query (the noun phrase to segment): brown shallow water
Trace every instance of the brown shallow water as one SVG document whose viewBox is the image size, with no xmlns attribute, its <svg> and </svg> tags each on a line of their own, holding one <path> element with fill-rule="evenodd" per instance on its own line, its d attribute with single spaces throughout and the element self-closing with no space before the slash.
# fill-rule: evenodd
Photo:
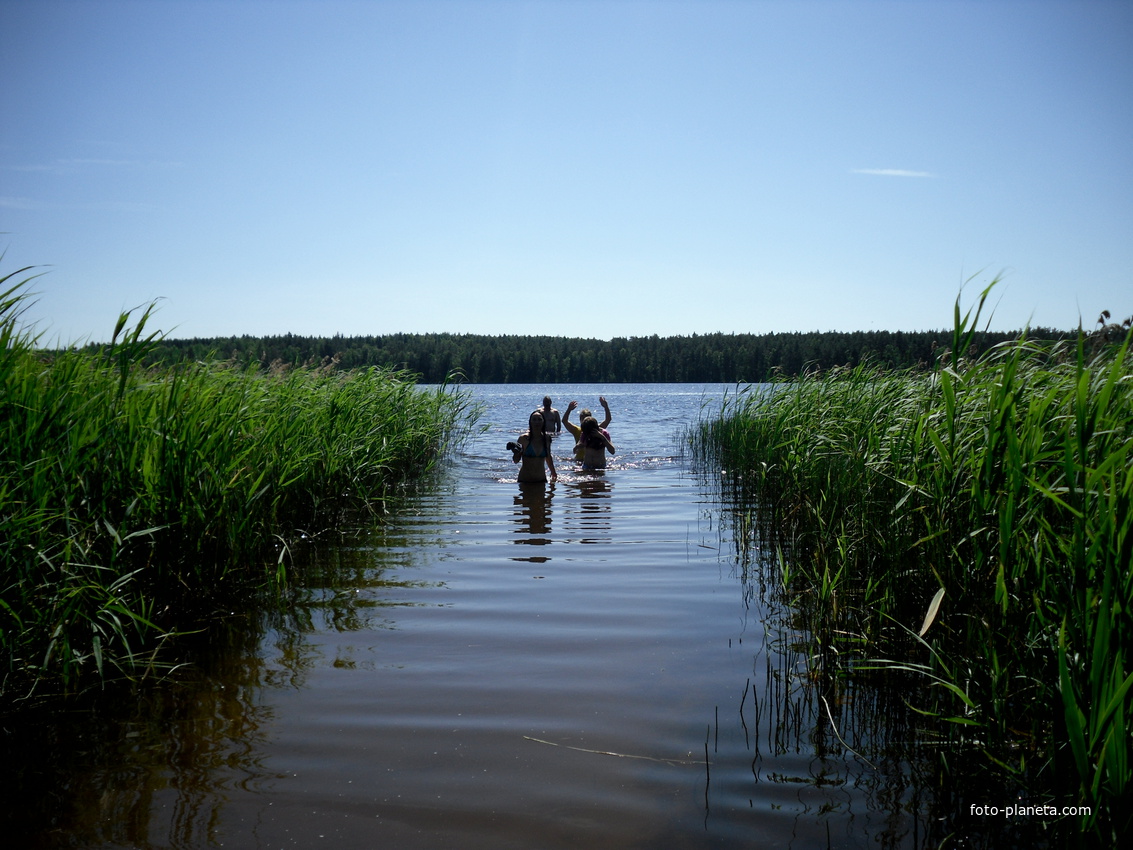
<svg viewBox="0 0 1133 850">
<path fill-rule="evenodd" d="M 165 684 L 107 691 L 80 707 L 12 720 L 5 728 L 4 821 L 25 847 L 448 848 L 921 847 L 923 824 L 909 766 L 886 754 L 883 738 L 895 734 L 889 709 L 875 693 L 845 691 L 825 703 L 806 686 L 797 637 L 738 568 L 717 494 L 680 457 L 675 434 L 723 395 L 722 386 L 636 385 L 551 388 L 559 408 L 572 396 L 597 409 L 597 392 L 606 392 L 616 415 L 610 430 L 620 453 L 605 475 L 582 475 L 569 462 L 566 437 L 558 447 L 561 478 L 553 487 L 519 488 L 503 448 L 544 393 L 540 386 L 474 387 L 493 427 L 472 437 L 434 485 L 389 522 L 341 546 L 320 547 L 306 579 L 283 603 L 224 621 L 202 638 L 199 661 Z"/>
</svg>

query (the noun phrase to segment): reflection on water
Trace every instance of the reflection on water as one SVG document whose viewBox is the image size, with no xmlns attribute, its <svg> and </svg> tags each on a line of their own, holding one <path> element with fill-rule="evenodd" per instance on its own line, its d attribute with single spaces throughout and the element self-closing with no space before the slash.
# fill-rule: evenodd
<svg viewBox="0 0 1133 850">
<path fill-rule="evenodd" d="M 565 848 L 930 847 L 944 836 L 927 822 L 924 785 L 901 745 L 914 734 L 900 695 L 833 678 L 816 687 L 808 635 L 776 597 L 773 571 L 760 569 L 732 552 L 733 519 L 714 484 L 689 473 L 671 450 L 672 433 L 701 409 L 702 391 L 654 386 L 606 394 L 614 409 L 618 462 L 603 473 L 583 473 L 562 457 L 556 484 L 520 486 L 503 445 L 545 388 L 483 388 L 494 425 L 467 445 L 453 465 L 385 524 L 303 555 L 290 590 L 221 619 L 200 637 L 196 663 L 162 684 L 107 688 L 76 710 L 6 719 L 0 746 L 5 765 L 0 814 L 21 847 L 234 847 Z M 559 388 L 554 397 L 597 396 L 594 389 Z"/>
<path fill-rule="evenodd" d="M 304 579 L 277 597 L 267 596 L 244 612 L 215 619 L 203 633 L 186 639 L 197 646 L 194 663 L 159 683 L 112 683 L 63 707 L 5 717 L 0 732 L 0 819 L 6 838 L 24 847 L 128 847 L 135 848 L 228 846 L 219 827 L 236 798 L 263 795 L 291 775 L 269 767 L 270 731 L 278 717 L 270 695 L 281 691 L 300 692 L 309 686 L 312 672 L 322 668 L 349 669 L 375 666 L 369 654 L 360 663 L 345 646 L 332 653 L 309 636 L 324 632 L 357 632 L 395 628 L 394 609 L 417 605 L 412 594 L 424 584 L 395 577 L 420 560 L 420 540 L 429 538 L 427 523 L 401 536 L 384 527 L 345 545 L 311 549 L 298 565 Z"/>
<path fill-rule="evenodd" d="M 517 527 L 514 543 L 522 545 L 532 545 L 543 546 L 551 544 L 551 510 L 555 485 L 539 483 L 518 483 L 518 493 L 514 496 L 514 521 Z M 512 560 L 528 561 L 540 563 L 549 560 L 550 555 L 513 557 Z"/>
<path fill-rule="evenodd" d="M 769 800 L 792 815 L 791 836 L 806 846 L 820 846 L 822 830 L 833 846 L 858 846 L 868 834 L 874 847 L 935 847 L 946 835 L 932 832 L 922 818 L 928 803 L 907 756 L 912 733 L 908 708 L 899 700 L 874 688 L 834 681 L 822 690 L 815 688 L 800 636 L 773 616 L 763 622 L 765 630 L 753 647 L 752 677 L 745 677 L 733 702 L 718 708 L 710 729 L 711 777 L 706 794 L 709 824 L 723 810 L 724 829 L 735 826 L 735 816 L 746 806 L 750 812 Z"/>
<path fill-rule="evenodd" d="M 567 538 L 585 544 L 600 544 L 612 542 L 611 527 L 613 483 L 605 471 L 596 470 L 580 476 L 570 484 L 568 492 L 572 509 L 564 523 Z"/>
<path fill-rule="evenodd" d="M 542 484 L 517 484 L 518 492 L 513 496 L 515 533 L 514 543 L 518 545 L 550 546 L 553 542 L 552 525 L 553 506 L 556 498 L 560 499 L 560 523 L 567 543 L 599 544 L 611 542 L 611 499 L 613 484 L 604 471 L 598 470 L 572 476 L 565 476 L 558 483 Z M 548 552 L 539 555 L 513 556 L 512 560 L 545 563 L 553 556 Z"/>
<path fill-rule="evenodd" d="M 278 676 L 255 650 L 264 632 L 254 621 L 235 620 L 216 626 L 209 635 L 213 647 L 203 651 L 194 675 L 184 675 L 162 687 L 113 685 L 61 710 L 4 718 L 2 748 L 5 837 L 21 847 L 89 846 L 204 846 L 213 842 L 213 826 L 232 794 L 256 794 L 265 789 L 275 776 L 264 764 L 263 745 L 274 714 L 260 699 L 262 690 L 279 680 L 295 682 L 295 674 Z"/>
</svg>

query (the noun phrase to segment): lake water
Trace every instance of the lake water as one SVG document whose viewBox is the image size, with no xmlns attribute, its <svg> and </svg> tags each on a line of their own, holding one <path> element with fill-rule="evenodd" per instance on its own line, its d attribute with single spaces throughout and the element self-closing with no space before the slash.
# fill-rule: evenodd
<svg viewBox="0 0 1133 850">
<path fill-rule="evenodd" d="M 866 690 L 819 695 L 806 686 L 802 646 L 787 613 L 773 609 L 757 576 L 737 564 L 729 516 L 711 476 L 692 471 L 679 446 L 678 433 L 735 388 L 715 385 L 506 386 L 471 387 L 485 407 L 486 432 L 474 431 L 434 484 L 383 525 L 341 545 L 320 546 L 304 581 L 279 606 L 228 618 L 201 639 L 199 662 L 166 683 L 97 695 L 90 710 L 49 713 L 5 727 L 4 820 L 23 846 L 129 848 L 577 848 L 920 847 L 925 836 L 913 769 L 885 749 L 893 734 L 890 706 Z M 617 454 L 605 474 L 581 474 L 571 461 L 569 436 L 555 444 L 560 476 L 555 485 L 519 488 L 505 442 L 517 435 L 546 391 L 563 411 L 571 397 L 597 411 L 600 391 L 610 400 Z"/>
</svg>

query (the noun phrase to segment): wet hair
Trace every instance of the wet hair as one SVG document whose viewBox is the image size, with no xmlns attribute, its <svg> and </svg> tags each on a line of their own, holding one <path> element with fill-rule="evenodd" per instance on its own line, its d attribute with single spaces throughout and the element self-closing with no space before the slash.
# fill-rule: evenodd
<svg viewBox="0 0 1133 850">
<path fill-rule="evenodd" d="M 552 399 L 548 396 L 544 396 L 543 401 L 544 407 L 550 407 L 552 403 Z"/>
<path fill-rule="evenodd" d="M 585 446 L 589 448 L 599 449 L 604 447 L 605 443 L 601 436 L 599 422 L 592 416 L 583 420 L 581 425 L 582 437 Z"/>
</svg>

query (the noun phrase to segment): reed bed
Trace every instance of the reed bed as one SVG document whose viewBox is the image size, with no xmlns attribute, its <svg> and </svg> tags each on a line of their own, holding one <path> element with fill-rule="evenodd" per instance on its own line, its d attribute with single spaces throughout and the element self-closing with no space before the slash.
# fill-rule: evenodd
<svg viewBox="0 0 1133 850">
<path fill-rule="evenodd" d="M 754 506 L 749 522 L 764 549 L 774 544 L 779 581 L 808 628 L 816 676 L 869 676 L 880 670 L 916 674 L 924 686 L 906 698 L 926 719 L 923 741 L 939 753 L 942 779 L 965 783 L 975 761 L 1028 803 L 1089 806 L 1090 814 L 1058 820 L 1052 828 L 1071 831 L 1084 841 L 1110 840 L 1133 829 L 1133 770 L 1130 722 L 1133 622 L 1133 356 L 1128 322 L 1065 343 L 1035 343 L 1024 336 L 973 359 L 964 356 L 990 287 L 963 317 L 958 306 L 952 344 L 932 373 L 893 373 L 865 366 L 740 393 L 689 433 L 694 454 L 704 463 L 725 470 L 725 476 Z"/>
<path fill-rule="evenodd" d="M 145 332 L 152 310 L 121 316 L 110 344 L 97 353 L 69 350 L 46 356 L 19 320 L 27 304 L 28 269 L 0 278 L 0 616 L 4 669 L 0 676 L 0 702 L 19 700 L 38 687 L 71 690 L 98 676 L 146 674 L 158 662 L 160 645 L 180 629 L 193 628 L 201 614 L 246 595 L 250 586 L 286 580 L 287 549 L 301 534 L 335 526 L 348 517 L 381 512 L 400 486 L 430 470 L 459 439 L 458 425 L 476 417 L 466 394 L 449 388 L 420 391 L 409 374 L 377 369 L 340 372 L 320 367 L 273 371 L 208 362 L 149 369 L 142 364 L 158 334 Z"/>
</svg>

